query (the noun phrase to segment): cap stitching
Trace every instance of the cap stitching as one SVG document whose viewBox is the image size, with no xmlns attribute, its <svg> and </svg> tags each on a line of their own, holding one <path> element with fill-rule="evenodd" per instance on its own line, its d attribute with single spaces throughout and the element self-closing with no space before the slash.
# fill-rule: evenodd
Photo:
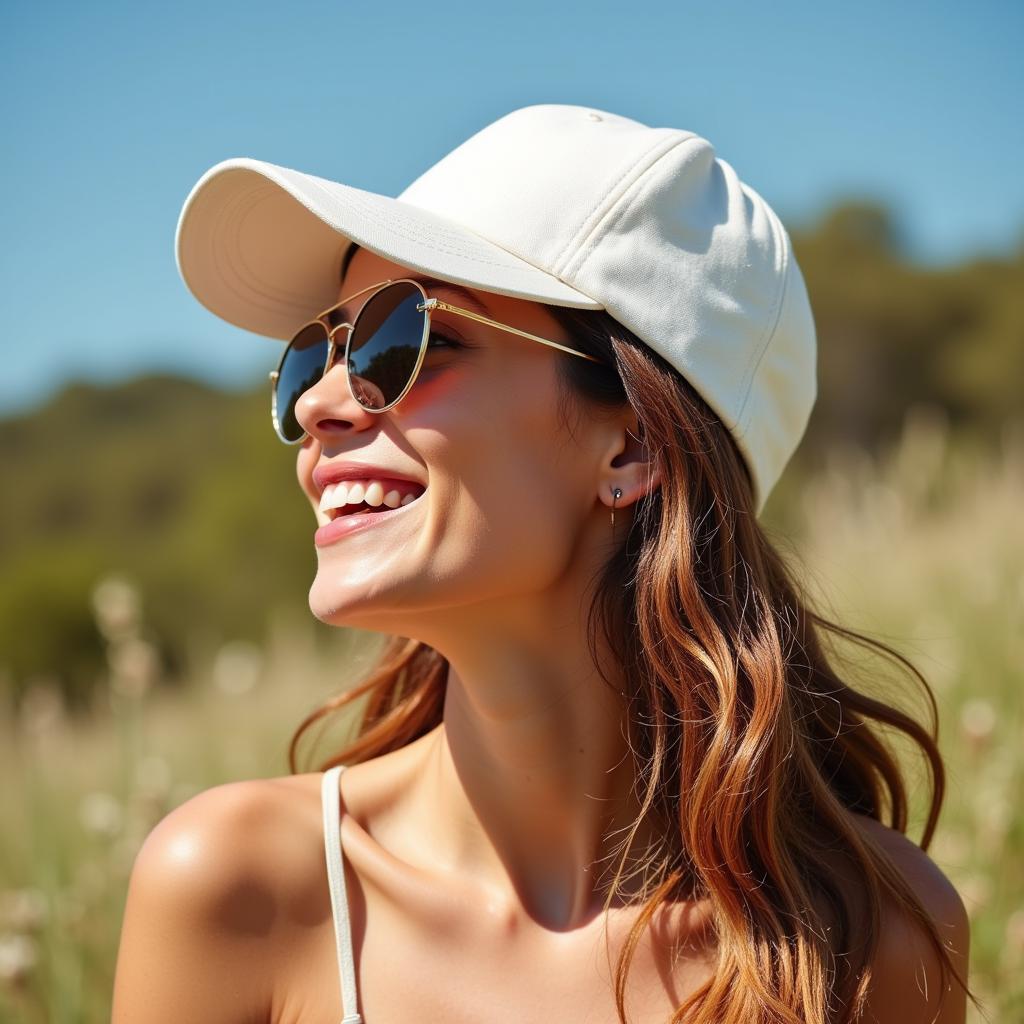
<svg viewBox="0 0 1024 1024">
<path fill-rule="evenodd" d="M 435 239 L 415 230 L 409 231 L 411 225 L 398 222 L 358 195 L 346 194 L 343 198 L 330 193 L 318 183 L 313 183 L 332 200 L 346 204 L 372 221 L 378 226 L 385 226 L 405 239 L 416 242 L 429 242 L 431 246 L 449 254 L 457 255 L 474 262 L 501 267 L 512 273 L 525 273 L 519 268 L 509 265 L 499 260 L 476 254 L 463 248 L 452 246 L 451 238 L 462 239 L 445 225 L 440 225 L 449 238 L 440 243 Z M 315 211 L 309 210 L 316 216 L 320 217 Z"/>
<path fill-rule="evenodd" d="M 628 211 L 636 196 L 636 192 L 642 179 L 655 168 L 660 161 L 678 147 L 689 143 L 709 145 L 706 140 L 695 134 L 691 134 L 684 138 L 676 140 L 655 159 L 642 169 L 623 191 L 621 196 L 604 212 L 591 229 L 588 235 L 581 243 L 577 251 L 562 270 L 566 277 L 573 276 L 578 277 L 584 265 L 596 249 L 602 236 L 602 228 L 605 232 L 610 228 Z"/>
<path fill-rule="evenodd" d="M 428 246 L 432 250 L 457 256 L 469 262 L 483 266 L 490 266 L 500 269 L 502 273 L 514 277 L 528 287 L 535 280 L 531 272 L 506 261 L 490 258 L 476 250 L 469 250 L 439 241 L 432 234 L 409 229 L 409 225 L 386 215 L 373 216 L 374 206 L 364 203 L 362 212 L 377 225 L 391 231 L 407 240 Z M 478 236 L 484 242 L 495 247 L 516 259 L 522 259 L 491 240 Z M 450 239 L 460 240 L 462 236 L 442 225 Z M 546 271 L 529 264 L 537 272 L 547 274 Z M 549 275 L 564 284 L 567 284 L 555 275 Z M 412 209 L 422 209 L 408 204 Z"/>
<path fill-rule="evenodd" d="M 237 206 L 245 192 L 240 196 L 230 197 L 223 205 L 212 210 L 212 229 L 207 235 L 204 255 L 217 282 L 225 293 L 273 316 L 280 315 L 280 308 L 260 300 L 261 296 L 252 289 L 238 273 L 234 263 L 233 250 L 237 250 L 237 229 L 233 235 L 232 207 Z M 208 289 L 190 279 L 185 267 L 194 263 L 187 255 L 188 247 L 198 248 L 197 242 L 189 242 L 187 221 L 201 210 L 206 197 L 199 198 L 198 190 L 182 215 L 177 241 L 182 276 L 186 284 L 203 306 L 228 323 L 251 330 L 251 325 L 244 323 L 236 316 L 230 316 L 218 308 L 222 303 L 212 298 Z M 225 243 L 219 247 L 214 243 L 219 229 Z M 237 277 L 233 280 L 224 271 L 233 271 Z M 239 290 L 238 284 L 248 290 L 244 293 Z M 270 337 L 283 337 L 264 331 Z M 208 173 L 203 180 L 213 176 Z"/>
<path fill-rule="evenodd" d="M 695 134 L 690 133 L 680 140 L 678 136 L 679 130 L 672 130 L 673 134 L 666 138 L 660 138 L 631 163 L 618 178 L 613 181 L 593 207 L 589 215 L 556 256 L 552 264 L 553 271 L 561 277 L 578 256 L 579 250 L 571 255 L 566 255 L 571 248 L 585 246 L 605 218 L 614 210 L 619 198 L 630 190 L 633 184 L 641 177 L 667 153 L 682 143 L 698 138 Z M 609 197 L 618 190 L 623 181 L 632 176 L 631 180 L 622 188 L 619 196 L 609 202 Z M 565 266 L 561 265 L 564 258 Z"/>
<path fill-rule="evenodd" d="M 216 267 L 222 285 L 235 297 L 270 314 L 281 315 L 281 305 L 296 310 L 296 319 L 304 310 L 305 304 L 272 285 L 265 285 L 261 278 L 251 270 L 244 260 L 239 239 L 245 213 L 251 211 L 260 200 L 262 189 L 256 188 L 249 190 L 250 201 L 243 206 L 244 193 L 228 200 L 221 209 L 219 218 L 223 224 L 222 230 L 226 245 L 212 246 L 212 265 Z M 211 244 L 215 235 L 211 233 Z"/>
<path fill-rule="evenodd" d="M 269 189 L 256 187 L 249 190 L 249 202 L 243 206 L 243 196 L 239 196 L 234 204 L 225 206 L 225 236 L 230 232 L 231 247 L 222 249 L 231 270 L 241 286 L 254 292 L 258 291 L 263 300 L 304 310 L 306 303 L 297 300 L 295 294 L 277 286 L 273 282 L 265 280 L 250 267 L 245 257 L 245 250 L 240 241 L 242 229 L 246 219 L 259 205 L 272 198 L 273 194 Z M 339 244 L 347 237 L 339 232 Z"/>
<path fill-rule="evenodd" d="M 410 226 L 389 216 L 357 192 L 345 194 L 341 202 L 347 203 L 365 216 L 377 226 L 381 226 L 410 241 L 428 245 L 432 250 L 444 252 L 483 266 L 492 266 L 517 279 L 525 289 L 531 289 L 537 283 L 531 271 L 501 260 L 488 258 L 462 248 L 447 247 L 429 234 L 409 230 Z M 463 225 L 453 222 L 460 228 L 480 239 L 482 244 L 493 246 L 513 259 L 525 262 L 535 271 L 546 276 L 575 291 L 579 291 L 559 276 L 538 267 L 490 239 L 477 234 Z M 430 229 L 439 226 L 450 239 L 460 240 L 464 237 L 443 222 L 439 225 L 429 224 Z M 404 203 L 407 207 L 427 213 L 434 217 L 440 216 L 410 203 Z M 313 182 L 329 198 L 337 198 L 318 182 Z M 562 301 L 557 298 L 548 296 L 551 302 Z M 393 202 L 404 202 L 394 198 Z M 316 217 L 315 211 L 309 210 Z"/>
<path fill-rule="evenodd" d="M 740 389 L 743 395 L 739 409 L 735 415 L 735 432 L 738 439 L 744 439 L 749 424 L 743 425 L 742 417 L 747 408 L 755 374 L 777 329 L 783 299 L 788 285 L 790 255 L 784 232 L 774 213 L 758 194 L 741 182 L 740 187 L 746 193 L 755 195 L 761 202 L 768 218 L 776 251 L 781 253 L 782 260 L 780 285 L 776 290 L 774 303 L 763 329 L 761 337 L 751 353 L 745 368 Z M 633 195 L 610 210 L 604 219 L 596 225 L 586 246 L 581 248 L 577 254 L 573 276 L 577 276 L 598 245 L 598 228 L 603 227 L 607 230 L 630 208 L 643 173 L 632 182 Z M 759 469 L 753 456 L 747 458 L 755 483 L 755 489 L 760 488 Z M 693 136 L 698 142 L 703 141 L 700 137 Z M 656 164 L 651 164 L 647 171 L 651 170 Z"/>
<path fill-rule="evenodd" d="M 463 237 L 444 224 L 438 225 L 447 237 L 443 242 L 430 234 L 415 230 L 409 230 L 410 226 L 387 215 L 357 193 L 333 194 L 317 181 L 311 181 L 328 199 L 349 207 L 378 227 L 383 227 L 409 241 L 429 245 L 432 250 L 456 256 L 477 264 L 496 267 L 529 283 L 532 278 L 531 272 L 497 259 L 491 259 L 450 243 Z M 266 194 L 273 195 L 275 187 L 284 190 L 319 220 L 323 221 L 322 217 L 305 203 L 286 186 L 275 180 L 267 179 Z M 330 224 L 328 226 L 342 237 L 355 240 L 353 236 Z M 484 240 L 500 249 L 495 243 Z M 417 209 L 413 204 L 407 204 L 412 208 Z"/>
<path fill-rule="evenodd" d="M 774 241 L 781 251 L 781 283 L 776 293 L 775 303 L 761 340 L 752 354 L 742 385 L 743 399 L 736 416 L 736 430 L 741 436 L 745 435 L 750 424 L 743 421 L 753 387 L 753 381 L 778 327 L 784 297 L 788 289 L 790 273 L 790 248 L 781 224 L 767 203 L 764 203 L 772 229 Z"/>
</svg>

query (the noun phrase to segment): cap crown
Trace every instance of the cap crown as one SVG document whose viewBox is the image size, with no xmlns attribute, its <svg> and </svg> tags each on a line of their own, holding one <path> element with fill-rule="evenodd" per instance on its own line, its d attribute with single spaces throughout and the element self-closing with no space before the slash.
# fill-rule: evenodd
<svg viewBox="0 0 1024 1024">
<path fill-rule="evenodd" d="M 649 127 L 620 115 L 578 106 L 549 104 L 521 108 L 488 125 L 446 155 L 406 188 L 397 199 L 459 224 L 595 300 L 684 375 L 729 427 L 752 471 L 758 511 L 802 437 L 816 396 L 816 335 L 806 288 L 784 227 L 766 202 L 739 178 L 708 141 L 690 131 Z"/>
</svg>

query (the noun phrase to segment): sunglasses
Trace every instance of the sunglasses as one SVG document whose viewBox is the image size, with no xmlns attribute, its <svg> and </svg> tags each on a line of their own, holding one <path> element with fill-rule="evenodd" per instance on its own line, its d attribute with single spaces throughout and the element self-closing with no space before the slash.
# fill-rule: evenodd
<svg viewBox="0 0 1024 1024">
<path fill-rule="evenodd" d="M 343 357 L 350 394 L 364 410 L 379 414 L 395 407 L 412 387 L 424 361 L 431 335 L 431 313 L 438 308 L 595 362 L 601 362 L 594 357 L 428 296 L 420 281 L 399 278 L 365 288 L 328 309 L 300 328 L 287 346 L 276 369 L 269 374 L 272 386 L 272 418 L 275 430 L 282 441 L 290 445 L 302 441 L 307 434 L 295 416 L 298 398 L 322 378 L 333 364 L 338 347 L 336 337 L 340 330 L 346 329 Z M 366 298 L 352 322 L 337 322 L 343 306 L 367 292 L 373 293 Z"/>
</svg>

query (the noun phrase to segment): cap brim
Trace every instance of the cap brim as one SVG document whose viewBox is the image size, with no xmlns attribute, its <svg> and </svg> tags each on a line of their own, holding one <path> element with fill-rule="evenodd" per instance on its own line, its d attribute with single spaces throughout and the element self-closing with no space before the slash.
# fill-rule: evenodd
<svg viewBox="0 0 1024 1024">
<path fill-rule="evenodd" d="M 237 157 L 217 164 L 203 175 L 185 201 L 176 230 L 176 260 L 183 280 L 201 304 L 226 321 L 262 335 L 286 339 L 313 316 L 339 300 L 340 261 L 351 241 L 415 272 L 517 298 L 578 308 L 602 309 L 602 304 L 463 226 L 405 202 L 257 160 Z"/>
</svg>

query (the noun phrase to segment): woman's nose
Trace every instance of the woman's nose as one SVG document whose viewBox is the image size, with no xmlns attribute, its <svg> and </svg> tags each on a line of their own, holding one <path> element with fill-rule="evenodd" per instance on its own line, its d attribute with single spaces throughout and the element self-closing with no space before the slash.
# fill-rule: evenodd
<svg viewBox="0 0 1024 1024">
<path fill-rule="evenodd" d="M 363 407 L 353 396 L 346 380 L 346 367 L 339 358 L 328 369 L 320 379 L 303 393 L 296 401 L 295 414 L 297 421 L 308 434 L 322 442 L 340 433 L 363 429 L 372 424 L 377 415 Z M 363 378 L 356 377 L 352 383 L 368 405 L 383 404 L 375 393 L 376 389 Z"/>
</svg>

